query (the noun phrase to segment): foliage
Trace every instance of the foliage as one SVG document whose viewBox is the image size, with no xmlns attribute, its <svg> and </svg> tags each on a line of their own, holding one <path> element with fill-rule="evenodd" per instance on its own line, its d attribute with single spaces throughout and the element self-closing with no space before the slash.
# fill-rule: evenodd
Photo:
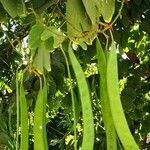
<svg viewBox="0 0 150 150">
<path fill-rule="evenodd" d="M 150 0 L 125 0 L 121 1 L 109 0 L 93 0 L 89 1 L 83 0 L 41 0 L 0 0 L 0 84 L 0 149 L 55 149 L 53 150 L 78 149 L 115 149 L 149 149 L 150 117 L 150 58 L 149 26 L 150 20 Z"/>
</svg>

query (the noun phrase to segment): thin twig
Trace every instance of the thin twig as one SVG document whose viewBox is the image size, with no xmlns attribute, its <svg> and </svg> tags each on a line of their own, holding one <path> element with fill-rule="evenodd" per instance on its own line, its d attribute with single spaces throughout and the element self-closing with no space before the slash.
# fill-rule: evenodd
<svg viewBox="0 0 150 150">
<path fill-rule="evenodd" d="M 76 117 L 75 103 L 74 94 L 72 86 L 72 81 L 71 84 L 71 92 L 72 106 L 73 115 L 74 121 L 73 128 L 74 126 L 74 149 L 77 150 L 77 137 L 76 124 L 77 124 Z M 71 75 L 69 65 L 68 59 L 62 47 L 61 46 L 61 50 L 64 56 L 66 63 L 68 75 L 70 80 L 71 80 Z M 69 47 L 71 47 L 71 41 L 69 44 Z"/>
<path fill-rule="evenodd" d="M 49 127 L 53 130 L 60 134 L 64 136 L 64 134 L 56 129 L 50 126 L 47 127 Z"/>
<path fill-rule="evenodd" d="M 120 16 L 121 14 L 121 12 L 123 8 L 124 4 L 124 0 L 122 0 L 121 5 L 121 6 L 117 15 L 114 19 L 111 24 L 113 25 Z"/>
<path fill-rule="evenodd" d="M 114 41 L 113 35 L 111 30 L 109 30 L 112 41 Z"/>
</svg>

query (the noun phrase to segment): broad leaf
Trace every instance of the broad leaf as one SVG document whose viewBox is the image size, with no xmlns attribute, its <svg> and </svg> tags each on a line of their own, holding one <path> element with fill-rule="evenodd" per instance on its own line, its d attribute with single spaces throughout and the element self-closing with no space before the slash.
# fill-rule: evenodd
<svg viewBox="0 0 150 150">
<path fill-rule="evenodd" d="M 25 13 L 25 8 L 24 1 L 22 0 L 0 0 L 5 10 L 7 11 L 10 16 L 14 18 L 14 17 L 24 15 Z"/>
<path fill-rule="evenodd" d="M 14 149 L 13 148 L 12 144 L 13 146 L 11 139 L 6 133 L 2 132 L 0 134 L 0 144 L 4 144 L 7 145 L 10 149 Z"/>
<path fill-rule="evenodd" d="M 56 28 L 57 27 L 51 26 L 53 27 L 48 27 L 42 32 L 41 36 L 41 40 L 45 41 L 46 40 L 49 38 L 54 36 L 54 34 L 58 32 Z"/>
<path fill-rule="evenodd" d="M 1 3 L 0 4 L 0 22 L 5 22 L 7 13 L 6 12 Z"/>
<path fill-rule="evenodd" d="M 44 41 L 46 49 L 46 50 L 51 51 L 55 48 L 53 47 L 54 43 L 54 39 L 55 38 L 51 37 L 50 38 L 45 41 Z"/>
<path fill-rule="evenodd" d="M 32 0 L 33 2 L 33 6 L 36 10 L 37 9 L 41 7 L 45 4 L 47 0 Z"/>
<path fill-rule="evenodd" d="M 51 71 L 50 60 L 50 58 L 48 50 L 47 51 L 46 46 L 44 42 L 43 41 L 37 50 L 33 61 L 33 65 L 37 71 L 41 74 L 45 73 L 44 72 L 43 68 L 44 70 L 44 67 L 47 71 Z"/>
<path fill-rule="evenodd" d="M 88 15 L 91 20 L 92 24 L 95 24 L 96 23 L 96 19 L 97 21 L 100 13 L 100 12 L 97 5 L 97 1 L 95 0 L 82 0 L 83 3 L 85 8 Z"/>
<path fill-rule="evenodd" d="M 86 31 L 90 31 L 92 29 L 92 25 L 90 20 L 87 14 L 86 13 L 85 9 L 82 2 L 80 1 L 82 0 L 68 0 L 67 3 L 67 8 L 66 12 L 67 22 L 68 20 L 67 26 L 68 34 L 71 35 L 76 36 L 80 36 L 81 32 Z"/>
<path fill-rule="evenodd" d="M 24 0 L 17 0 L 17 15 L 20 16 L 25 15 L 25 7 Z"/>
<path fill-rule="evenodd" d="M 101 12 L 101 13 L 103 17 L 105 22 L 109 23 L 111 20 L 113 16 L 115 9 L 115 0 L 100 0 L 99 4 L 100 2 Z"/>
<path fill-rule="evenodd" d="M 3 6 L 10 16 L 14 18 L 15 17 L 17 16 L 17 11 L 16 7 L 17 9 L 16 4 L 16 0 L 1 0 L 1 2 Z"/>
<path fill-rule="evenodd" d="M 80 45 L 81 43 L 86 42 L 88 44 L 92 44 L 92 43 L 96 36 L 97 26 L 98 25 L 93 25 L 87 13 L 86 12 L 85 8 L 81 0 L 68 0 L 67 3 L 66 10 L 67 28 L 67 32 L 70 39 L 74 42 Z M 93 8 L 87 8 L 91 10 L 89 11 L 93 11 L 90 9 L 94 9 Z M 96 17 L 93 17 L 94 14 L 92 14 L 92 19 Z"/>
<path fill-rule="evenodd" d="M 55 27 L 53 26 L 49 27 L 47 27 L 43 32 L 41 35 L 41 40 L 45 41 L 46 40 L 52 37 L 53 37 L 53 48 L 56 48 L 60 46 L 64 40 L 65 39 L 65 35 L 59 30 Z"/>
<path fill-rule="evenodd" d="M 44 27 L 40 24 L 38 23 L 36 24 L 32 27 L 30 32 L 29 35 L 29 45 L 31 49 L 35 49 L 39 47 L 42 41 L 41 40 L 41 35 L 44 30 Z"/>
</svg>

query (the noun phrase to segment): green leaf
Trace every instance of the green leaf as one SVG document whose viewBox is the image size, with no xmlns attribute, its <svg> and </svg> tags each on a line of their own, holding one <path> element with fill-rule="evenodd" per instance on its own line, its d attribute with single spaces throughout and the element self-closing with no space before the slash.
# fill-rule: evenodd
<svg viewBox="0 0 150 150">
<path fill-rule="evenodd" d="M 56 27 L 52 26 L 53 27 L 49 27 L 45 29 L 41 35 L 41 40 L 44 41 L 48 39 L 49 38 L 54 36 L 55 32 L 57 33 L 58 32 Z"/>
<path fill-rule="evenodd" d="M 46 4 L 44 3 L 48 0 L 33 0 L 33 5 L 35 9 L 39 8 L 44 4 Z"/>
<path fill-rule="evenodd" d="M 99 11 L 97 6 L 97 2 L 94 0 L 82 0 L 83 3 L 85 8 L 88 15 L 91 20 L 92 24 L 95 25 L 96 24 L 96 20 L 98 20 L 99 15 Z"/>
<path fill-rule="evenodd" d="M 78 42 L 78 44 L 83 48 L 81 49 L 87 50 L 87 44 L 85 42 L 81 41 Z"/>
<path fill-rule="evenodd" d="M 35 49 L 38 48 L 42 41 L 41 40 L 41 35 L 44 30 L 44 29 L 43 25 L 42 25 L 38 23 L 34 25 L 34 27 L 33 25 L 29 34 L 29 46 L 31 49 Z"/>
<path fill-rule="evenodd" d="M 111 22 L 113 15 L 115 11 L 115 0 L 101 0 L 99 1 L 100 5 L 101 8 L 100 8 L 102 16 L 103 16 L 105 22 L 109 23 L 110 22 Z"/>
<path fill-rule="evenodd" d="M 46 28 L 41 35 L 41 40 L 45 41 L 46 40 L 52 37 L 53 37 L 54 41 L 53 39 L 53 47 L 55 48 L 59 47 L 64 40 L 65 38 L 64 34 L 55 27 L 53 26 Z"/>
<path fill-rule="evenodd" d="M 82 33 L 80 32 L 86 31 L 90 31 L 92 29 L 92 25 L 90 19 L 89 19 L 82 2 L 80 1 L 82 0 L 69 0 L 67 1 L 66 16 L 68 21 L 67 24 L 67 30 L 69 35 L 78 36 Z"/>
<path fill-rule="evenodd" d="M 52 51 L 54 49 L 53 44 L 54 44 L 54 40 L 53 37 L 50 37 L 50 38 L 44 41 L 46 49 L 49 51 Z"/>
<path fill-rule="evenodd" d="M 87 13 L 86 12 L 85 8 L 81 0 L 69 0 L 68 2 L 67 0 L 66 10 L 67 28 L 67 32 L 69 37 L 73 42 L 78 44 L 81 43 L 85 42 L 90 45 L 91 45 L 94 39 L 96 38 L 97 24 L 95 24 L 93 25 Z M 87 9 L 90 9 L 92 12 L 91 8 L 88 7 Z"/>
<path fill-rule="evenodd" d="M 56 48 L 57 48 L 61 45 L 65 38 L 63 35 L 64 34 L 61 35 L 62 34 L 59 35 L 55 35 L 54 38 L 54 43 L 53 47 Z"/>
<path fill-rule="evenodd" d="M 102 111 L 102 115 L 106 132 L 107 144 L 107 150 L 116 150 L 117 148 L 117 138 L 115 129 L 113 121 L 111 112 L 110 103 L 108 98 L 107 85 L 107 78 L 106 74 L 107 70 L 107 64 L 105 54 L 98 39 L 96 41 L 96 47 L 98 63 L 98 68 L 100 75 L 100 96 Z"/>
<path fill-rule="evenodd" d="M 7 133 L 2 132 L 0 134 L 0 144 L 4 144 L 8 146 L 10 149 L 14 149 L 13 145 L 12 144 L 11 138 L 6 134 Z"/>
<path fill-rule="evenodd" d="M 136 143 L 135 142 L 133 137 L 129 129 L 124 113 L 120 99 L 119 89 L 118 78 L 117 58 L 116 48 L 114 43 L 112 43 L 110 52 L 108 60 L 107 71 L 107 86 L 109 98 L 111 109 L 113 119 L 115 127 L 116 130 L 120 140 L 124 148 L 128 150 L 128 149 L 137 150 L 139 149 Z"/>
<path fill-rule="evenodd" d="M 1 3 L 0 4 L 0 14 L 1 12 L 0 17 L 0 23 L 3 22 L 5 22 L 7 13 L 6 12 Z"/>
<path fill-rule="evenodd" d="M 20 90 L 20 109 L 21 125 L 21 140 L 20 149 L 25 149 L 23 150 L 28 149 L 28 112 L 27 103 L 25 95 L 25 92 L 22 84 L 21 83 Z"/>
<path fill-rule="evenodd" d="M 13 18 L 17 16 L 16 2 L 16 0 L 1 0 L 1 2 L 4 8 L 8 13 L 12 18 L 13 16 Z"/>
<path fill-rule="evenodd" d="M 33 7 L 36 13 L 40 15 L 47 9 L 53 5 L 56 4 L 56 0 L 49 0 L 51 1 L 47 0 L 32 0 Z"/>
<path fill-rule="evenodd" d="M 44 72 L 43 68 L 44 68 L 48 71 L 51 71 L 50 60 L 50 58 L 48 50 L 45 48 L 47 48 L 44 42 L 43 41 L 37 50 L 33 61 L 33 65 L 37 71 L 41 74 L 45 73 Z"/>
<path fill-rule="evenodd" d="M 31 13 L 29 14 L 24 18 L 23 23 L 24 24 L 26 25 L 27 23 L 27 25 L 30 24 L 32 25 L 35 24 L 36 20 L 35 15 Z"/>
<path fill-rule="evenodd" d="M 20 16 L 24 14 L 25 14 L 25 8 L 24 1 L 22 0 L 0 0 L 4 8 L 8 13 L 11 17 L 15 18 L 17 15 Z"/>
<path fill-rule="evenodd" d="M 94 140 L 94 128 L 93 115 L 90 96 L 90 91 L 89 91 L 87 83 L 85 78 L 84 73 L 76 57 L 73 52 L 73 51 L 70 46 L 68 52 L 69 53 L 69 57 L 74 71 L 77 81 L 78 87 L 79 92 L 82 106 L 83 120 L 83 135 L 82 150 L 93 150 Z"/>
<path fill-rule="evenodd" d="M 7 124 L 5 116 L 1 111 L 0 114 L 1 112 L 0 117 L 0 123 L 1 121 L 0 127 L 1 131 L 2 131 L 6 132 L 7 130 Z"/>
<path fill-rule="evenodd" d="M 17 14 L 18 16 L 22 16 L 25 15 L 25 7 L 24 0 L 18 0 L 17 3 Z"/>
</svg>

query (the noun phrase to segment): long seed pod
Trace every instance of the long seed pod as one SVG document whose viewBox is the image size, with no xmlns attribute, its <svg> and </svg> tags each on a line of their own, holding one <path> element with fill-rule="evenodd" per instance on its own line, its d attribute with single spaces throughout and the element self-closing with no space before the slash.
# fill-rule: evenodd
<svg viewBox="0 0 150 150">
<path fill-rule="evenodd" d="M 125 150 L 137 150 L 139 149 L 136 143 L 135 142 L 133 137 L 130 131 L 124 114 L 122 106 L 120 99 L 119 89 L 118 82 L 118 74 L 117 63 L 117 59 L 116 48 L 114 42 L 112 42 L 111 48 L 108 60 L 107 69 L 107 86 L 109 98 L 111 109 L 113 119 L 115 127 L 116 130 L 122 144 Z"/>
<path fill-rule="evenodd" d="M 86 80 L 84 74 L 84 73 L 76 57 L 73 52 L 72 47 L 71 49 L 70 45 L 68 51 L 70 60 L 75 74 L 78 86 L 78 88 L 80 96 L 82 106 L 83 122 L 83 135 L 82 150 L 93 150 L 94 140 L 94 127 L 93 116 L 91 102 L 90 95 Z"/>
<path fill-rule="evenodd" d="M 21 140 L 20 149 L 23 150 L 27 150 L 28 148 L 28 112 L 27 103 L 25 95 L 24 86 L 23 88 L 23 83 L 21 83 L 20 88 L 20 98 L 19 96 L 20 102 L 20 109 L 21 125 Z"/>
<path fill-rule="evenodd" d="M 17 127 L 16 136 L 16 150 L 18 150 L 19 146 L 19 123 L 20 119 L 18 118 L 20 118 L 19 111 L 20 113 L 19 108 L 19 83 L 18 79 L 19 81 L 18 76 L 18 70 L 17 68 L 16 77 L 16 103 L 17 113 L 16 111 L 17 117 L 17 122 L 16 129 Z"/>
<path fill-rule="evenodd" d="M 40 88 L 37 98 L 35 107 L 34 116 L 34 150 L 46 150 L 48 149 L 47 145 L 46 130 L 46 125 L 45 121 L 46 113 L 46 99 L 45 94 L 46 90 L 45 85 L 46 87 L 45 83 L 43 88 L 42 86 L 42 82 L 40 77 Z"/>
<path fill-rule="evenodd" d="M 113 121 L 111 112 L 110 103 L 108 98 L 107 85 L 107 78 L 106 74 L 107 68 L 107 64 L 105 55 L 98 38 L 97 37 L 96 44 L 97 57 L 98 63 L 98 68 L 100 75 L 100 98 L 101 102 L 102 114 L 103 119 L 106 132 L 107 144 L 107 150 L 116 150 L 117 148 L 117 143 L 116 132 L 115 130 Z"/>
</svg>

